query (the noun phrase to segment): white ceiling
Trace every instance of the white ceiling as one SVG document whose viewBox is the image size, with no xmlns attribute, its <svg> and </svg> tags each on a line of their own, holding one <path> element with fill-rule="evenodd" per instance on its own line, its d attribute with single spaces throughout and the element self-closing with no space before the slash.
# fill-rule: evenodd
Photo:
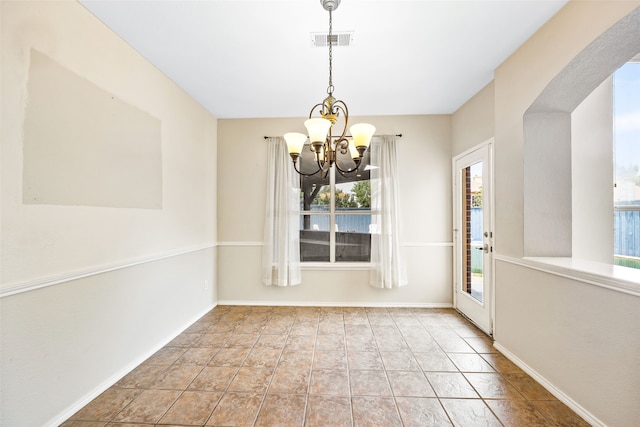
<svg viewBox="0 0 640 427">
<path fill-rule="evenodd" d="M 318 0 L 270 1 L 217 0 L 201 1 L 173 0 L 79 0 L 84 6 L 214 115 L 219 118 L 298 117 L 307 115 L 311 107 L 325 98 L 328 81 L 328 48 L 313 48 L 310 33 L 328 31 L 328 14 Z M 334 95 L 347 103 L 351 115 L 451 114 L 492 79 L 494 69 L 563 6 L 568 0 L 551 0 L 387 1 L 343 0 L 337 10 L 333 12 L 333 32 L 354 31 L 353 46 L 333 48 L 333 71 Z"/>
</svg>

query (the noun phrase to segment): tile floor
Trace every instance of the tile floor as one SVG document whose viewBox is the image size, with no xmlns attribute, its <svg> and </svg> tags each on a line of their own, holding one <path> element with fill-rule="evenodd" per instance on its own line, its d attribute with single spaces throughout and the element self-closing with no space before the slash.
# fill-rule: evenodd
<svg viewBox="0 0 640 427">
<path fill-rule="evenodd" d="M 583 420 L 492 347 L 491 341 L 452 309 L 219 306 L 201 318 L 176 338 L 65 422 L 63 427 L 222 426 L 365 426 L 369 427 L 416 426 L 589 426 Z"/>
</svg>

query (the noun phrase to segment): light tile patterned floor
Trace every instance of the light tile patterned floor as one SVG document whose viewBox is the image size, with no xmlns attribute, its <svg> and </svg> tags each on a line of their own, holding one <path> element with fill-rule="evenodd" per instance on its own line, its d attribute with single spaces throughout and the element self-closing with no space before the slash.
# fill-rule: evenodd
<svg viewBox="0 0 640 427">
<path fill-rule="evenodd" d="M 74 415 L 63 427 L 222 426 L 331 426 L 381 427 L 404 426 L 589 426 L 583 420 L 493 348 L 490 340 L 453 310 L 441 309 L 227 306 L 219 306 L 200 319 L 170 343 Z"/>
</svg>

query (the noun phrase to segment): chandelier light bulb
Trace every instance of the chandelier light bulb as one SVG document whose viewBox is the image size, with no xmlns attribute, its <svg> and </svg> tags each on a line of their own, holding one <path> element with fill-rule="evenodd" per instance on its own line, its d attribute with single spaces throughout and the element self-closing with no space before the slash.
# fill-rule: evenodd
<svg viewBox="0 0 640 427">
<path fill-rule="evenodd" d="M 299 155 L 305 142 L 306 142 L 307 136 L 301 133 L 294 132 L 283 134 L 288 148 L 289 154 L 294 154 Z"/>
<path fill-rule="evenodd" d="M 360 157 L 360 155 L 354 144 L 353 140 L 350 140 L 348 146 L 351 157 L 355 160 L 355 159 Z"/>
<path fill-rule="evenodd" d="M 324 143 L 327 137 L 327 135 L 332 124 L 329 120 L 322 118 L 312 118 L 305 121 L 304 124 L 307 129 L 309 136 L 311 144 L 320 142 Z"/>
<path fill-rule="evenodd" d="M 370 142 L 373 135 L 376 129 L 373 125 L 365 123 L 358 123 L 360 124 L 355 124 L 350 127 L 350 132 L 353 138 L 353 143 L 356 148 L 364 148 L 364 150 L 369 147 Z"/>
</svg>

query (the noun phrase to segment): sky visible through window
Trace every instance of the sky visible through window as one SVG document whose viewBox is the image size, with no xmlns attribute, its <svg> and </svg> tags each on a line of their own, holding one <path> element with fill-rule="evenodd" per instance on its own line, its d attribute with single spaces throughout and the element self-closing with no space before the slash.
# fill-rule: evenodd
<svg viewBox="0 0 640 427">
<path fill-rule="evenodd" d="M 615 202 L 627 202 L 636 201 L 640 204 L 640 151 L 640 62 L 631 62 L 624 65 L 614 73 L 614 92 L 613 96 L 614 108 L 614 139 L 615 149 L 614 153 L 616 189 L 615 196 Z"/>
</svg>

